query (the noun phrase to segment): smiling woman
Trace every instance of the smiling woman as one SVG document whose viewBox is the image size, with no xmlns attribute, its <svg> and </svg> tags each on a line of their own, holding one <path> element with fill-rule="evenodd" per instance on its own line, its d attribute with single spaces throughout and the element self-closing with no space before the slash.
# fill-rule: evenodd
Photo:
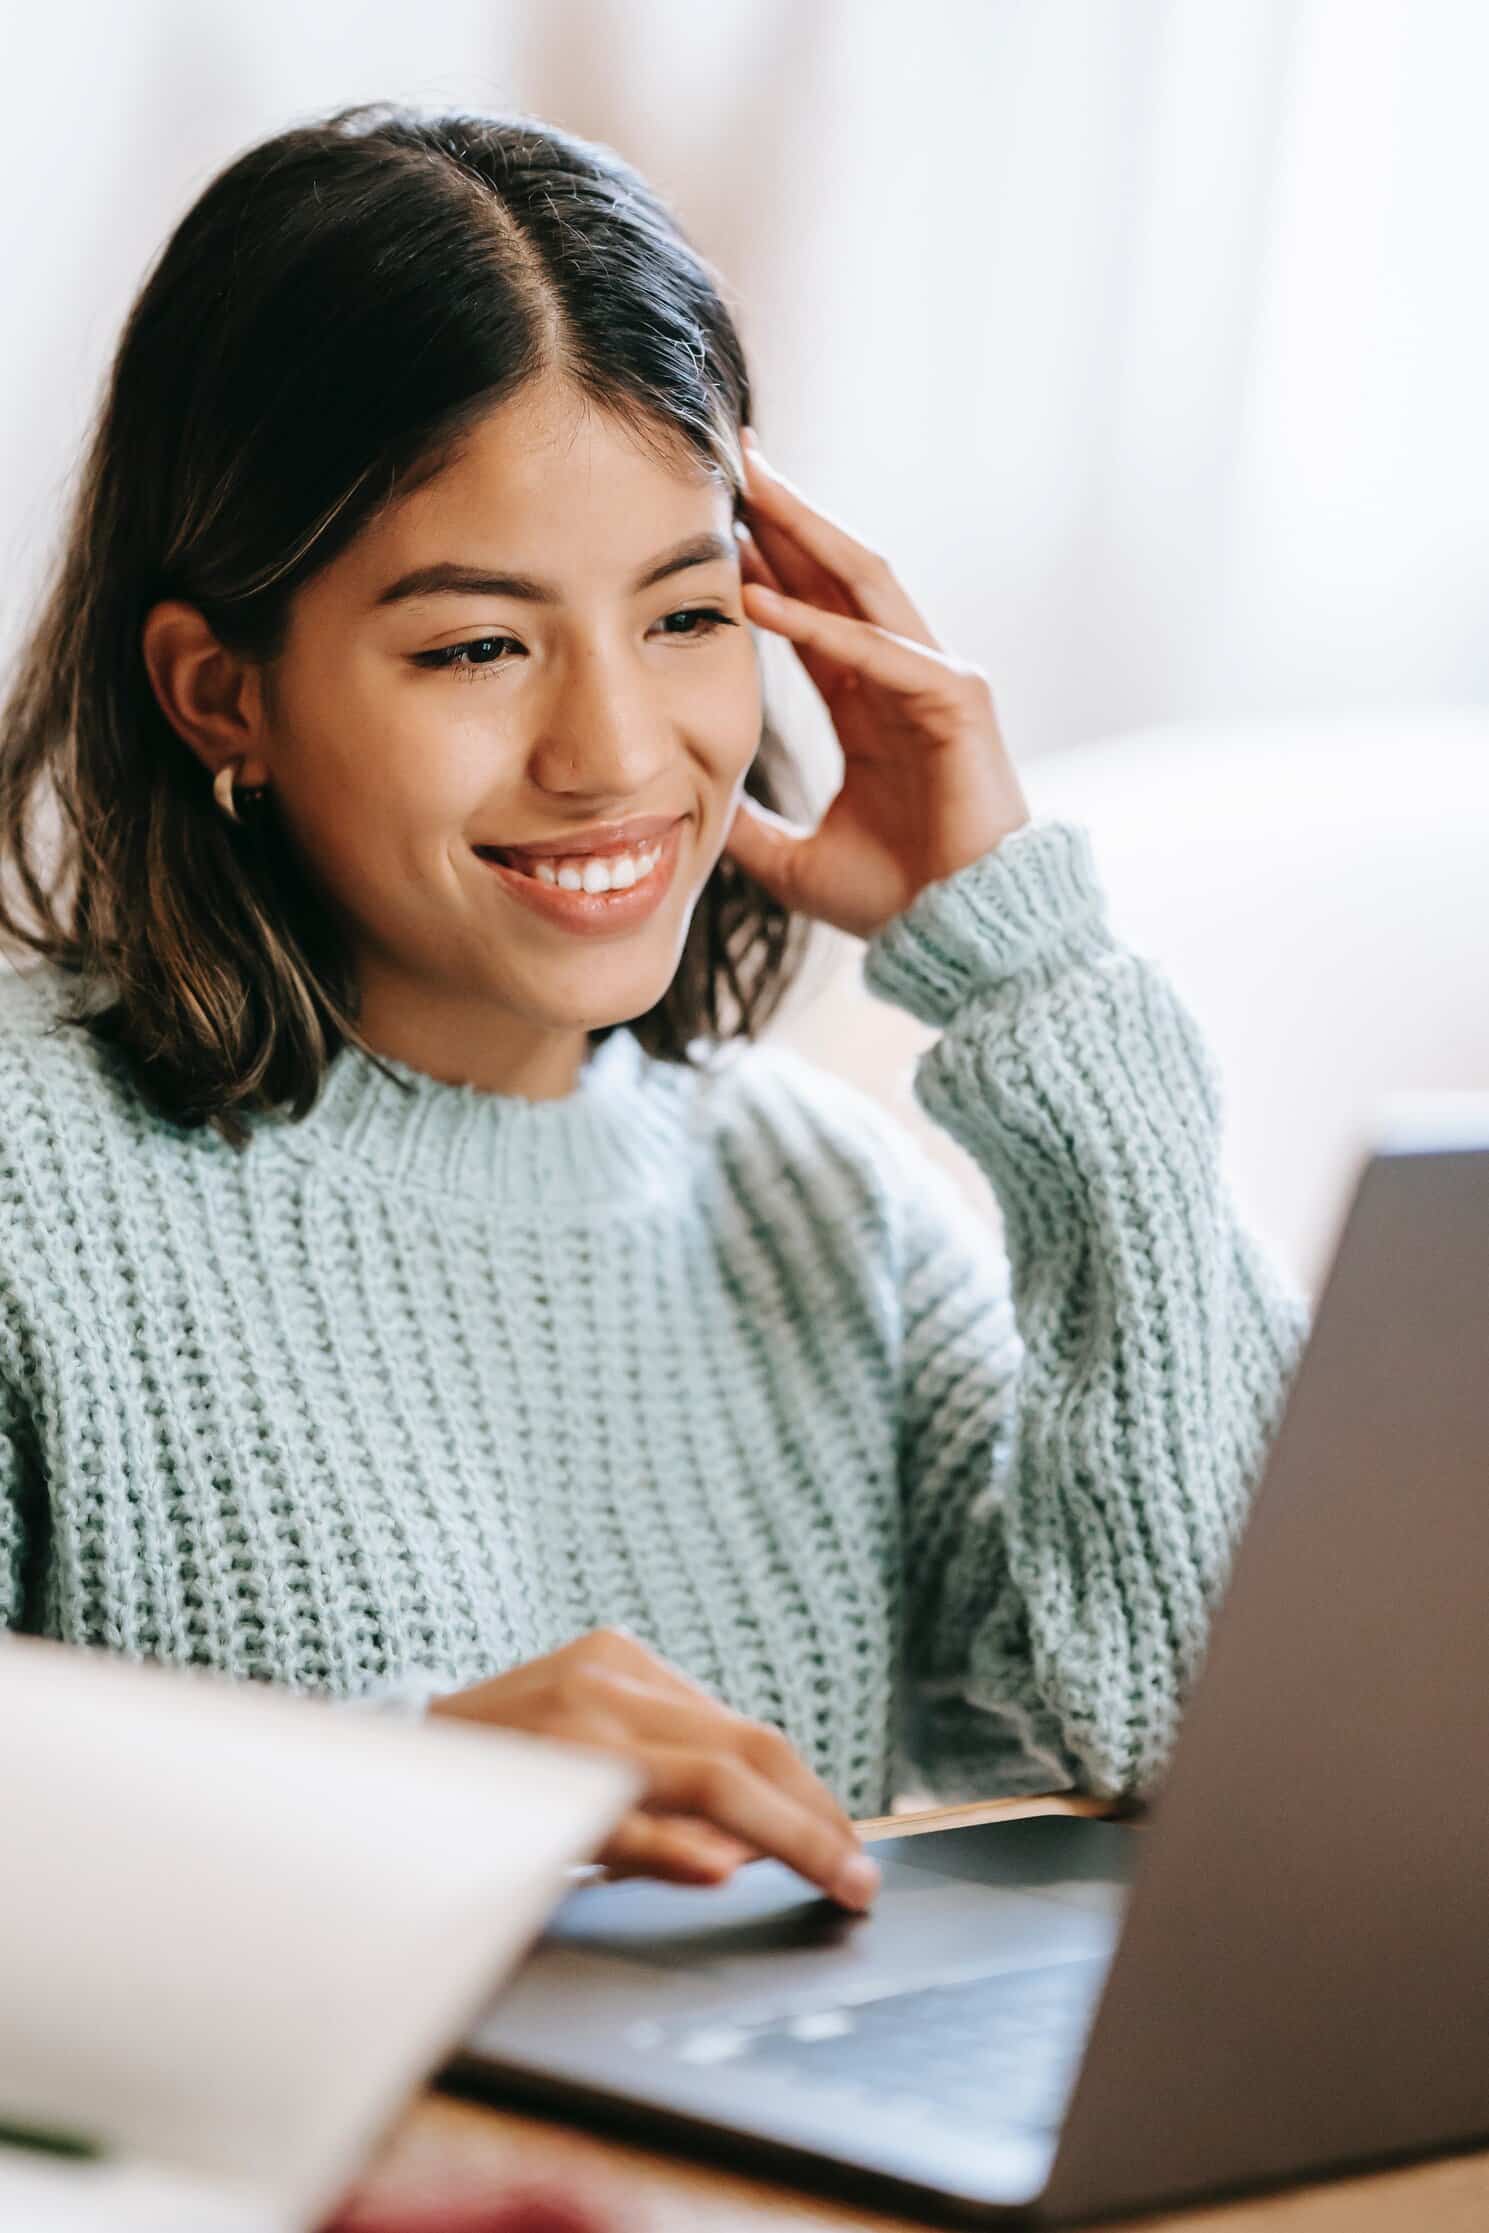
<svg viewBox="0 0 1489 2233">
<path fill-rule="evenodd" d="M 906 1791 L 1147 1790 L 1161 1772 L 1298 1346 L 1303 1316 L 1236 1222 L 1220 1174 L 1217 1084 L 1193 1024 L 1154 967 L 1113 939 L 1084 833 L 1030 818 L 984 676 L 943 648 L 893 569 L 770 467 L 753 438 L 744 355 L 714 277 L 636 174 L 612 155 L 533 121 L 354 110 L 251 149 L 210 185 L 167 245 L 126 325 L 58 573 L 0 724 L 0 928 L 37 965 L 0 987 L 0 1626 L 619 1750 L 641 1770 L 645 1798 L 603 1850 L 612 1869 L 707 1881 L 766 1851 L 850 1906 L 874 1893 L 851 1823 Z M 907 1135 L 864 1096 L 756 1038 L 813 918 L 862 937 L 871 989 L 934 1026 L 915 1092 L 998 1192 L 1008 1259 Z M 843 745 L 842 783 L 815 829 L 782 813 L 785 754 L 764 719 L 756 628 L 790 641 Z"/>
<path fill-rule="evenodd" d="M 143 621 L 144 665 L 172 727 L 208 769 L 233 761 L 246 788 L 263 792 L 335 927 L 355 989 L 358 1042 L 442 1078 L 541 1098 L 573 1088 L 599 1022 L 646 1017 L 679 981 L 690 937 L 719 976 L 716 871 L 740 788 L 757 757 L 764 714 L 754 640 L 743 619 L 734 483 L 720 466 L 636 433 L 556 372 L 544 372 L 473 419 L 437 470 L 377 512 L 293 594 L 270 661 L 227 652 L 201 605 L 181 596 L 156 600 Z M 628 855 L 630 887 L 616 889 L 586 856 L 626 835 L 622 820 L 666 835 L 655 860 Z M 502 853 L 541 847 L 560 864 L 551 887 L 519 874 Z M 675 1055 L 667 1030 L 702 1031 L 706 1013 L 637 1025 Z M 572 967 L 574 934 L 587 942 L 583 974 Z"/>
<path fill-rule="evenodd" d="M 749 374 L 713 275 L 639 176 L 611 154 L 528 119 L 440 118 L 364 106 L 249 149 L 214 180 L 167 244 L 123 331 L 55 585 L 9 698 L 0 757 L 0 929 L 76 977 L 96 1035 L 119 1044 L 160 1112 L 246 1139 L 243 1117 L 280 1106 L 306 1111 L 341 1044 L 447 1071 L 441 1046 L 482 1050 L 478 1081 L 547 1096 L 571 1086 L 585 1053 L 624 1017 L 649 1052 L 674 1062 L 765 1020 L 801 958 L 802 926 L 721 851 L 736 788 L 779 808 L 800 803 L 788 757 L 766 719 L 740 595 L 741 423 L 749 418 Z M 582 843 L 618 807 L 682 822 L 667 906 L 539 913 L 478 864 L 470 843 Z M 588 939 L 584 1001 L 556 926 L 634 934 L 620 947 Z M 58 860 L 44 833 L 57 807 L 80 844 Z"/>
</svg>

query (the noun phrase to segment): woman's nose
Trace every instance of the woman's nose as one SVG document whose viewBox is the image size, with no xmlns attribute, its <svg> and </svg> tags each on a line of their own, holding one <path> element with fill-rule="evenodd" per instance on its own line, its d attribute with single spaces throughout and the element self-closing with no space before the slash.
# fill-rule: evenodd
<svg viewBox="0 0 1489 2233">
<path fill-rule="evenodd" d="M 546 790 L 642 796 L 674 754 L 670 718 L 654 692 L 620 670 L 620 662 L 592 655 L 577 660 L 553 700 L 529 762 L 532 778 Z"/>
</svg>

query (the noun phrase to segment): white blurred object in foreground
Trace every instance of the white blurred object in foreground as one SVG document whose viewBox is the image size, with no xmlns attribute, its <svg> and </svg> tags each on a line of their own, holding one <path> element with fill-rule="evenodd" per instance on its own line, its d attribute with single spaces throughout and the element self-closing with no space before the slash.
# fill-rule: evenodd
<svg viewBox="0 0 1489 2233">
<path fill-rule="evenodd" d="M 0 2223 L 35 2233 L 296 2233 L 326 2214 L 407 2096 L 453 2046 L 527 1947 L 565 1887 L 566 1867 L 594 1851 L 637 1794 L 634 1773 L 618 1759 L 504 1732 L 369 1715 L 200 1672 L 129 1664 L 100 1652 L 13 1636 L 0 1641 L 0 2122 L 76 2134 L 105 2152 L 82 2162 L 0 2145 Z"/>
</svg>

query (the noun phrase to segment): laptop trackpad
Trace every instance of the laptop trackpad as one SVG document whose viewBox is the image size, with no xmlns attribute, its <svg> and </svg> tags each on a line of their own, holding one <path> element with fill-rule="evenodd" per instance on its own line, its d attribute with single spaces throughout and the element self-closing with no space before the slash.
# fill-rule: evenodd
<svg viewBox="0 0 1489 2233">
<path fill-rule="evenodd" d="M 580 1887 L 560 1906 L 545 1935 L 544 1945 L 713 1982 L 746 1983 L 752 1995 L 796 1987 L 881 1989 L 901 1979 L 911 1982 L 1107 1953 L 1113 1941 L 1116 1916 L 1008 1886 L 950 1880 L 882 1855 L 883 1884 L 871 1914 L 842 1911 L 784 1864 L 763 1860 L 745 1865 L 725 1884 L 700 1890 L 640 1880 Z"/>
</svg>

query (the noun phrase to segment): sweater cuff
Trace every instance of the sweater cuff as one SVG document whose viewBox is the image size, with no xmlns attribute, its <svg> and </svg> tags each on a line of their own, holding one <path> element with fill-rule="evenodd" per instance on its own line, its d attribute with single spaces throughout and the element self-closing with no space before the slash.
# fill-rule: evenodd
<svg viewBox="0 0 1489 2233">
<path fill-rule="evenodd" d="M 921 889 L 909 906 L 881 927 L 867 943 L 861 968 L 866 989 L 932 1025 L 945 1028 L 970 998 L 1020 976 L 1035 976 L 1045 981 L 1063 969 L 1115 950 L 1088 836 L 1080 825 L 1053 820 L 1028 822 L 962 869 Z"/>
</svg>

